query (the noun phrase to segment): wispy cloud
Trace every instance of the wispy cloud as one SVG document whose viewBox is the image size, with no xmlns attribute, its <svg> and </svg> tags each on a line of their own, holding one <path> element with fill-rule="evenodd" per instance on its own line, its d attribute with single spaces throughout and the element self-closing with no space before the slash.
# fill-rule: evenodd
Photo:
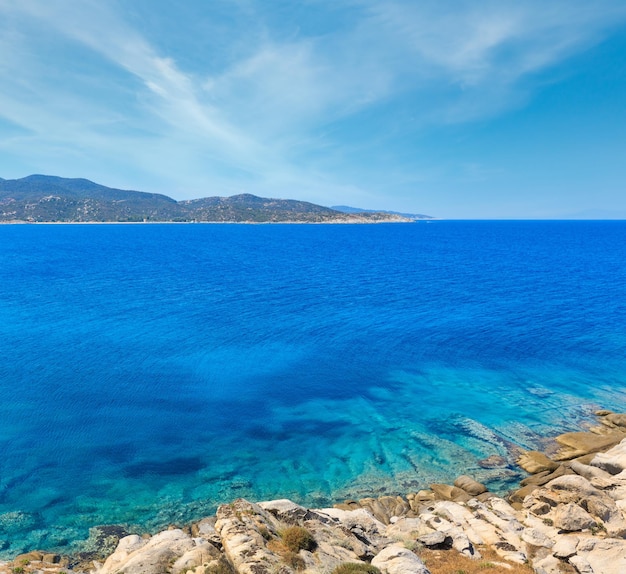
<svg viewBox="0 0 626 574">
<path fill-rule="evenodd" d="M 623 23 L 626 18 L 626 4 L 613 1 L 593 3 L 573 1 L 540 2 L 533 0 L 518 2 L 503 0 L 487 0 L 479 2 L 463 1 L 452 4 L 439 2 L 360 2 L 368 14 L 366 29 L 371 37 L 378 33 L 381 42 L 395 52 L 397 65 L 395 69 L 397 84 L 416 91 L 429 91 L 434 86 L 440 87 L 446 83 L 452 88 L 442 94 L 443 109 L 435 117 L 449 121 L 465 121 L 499 113 L 532 94 L 534 76 L 603 40 L 612 28 Z"/>
</svg>

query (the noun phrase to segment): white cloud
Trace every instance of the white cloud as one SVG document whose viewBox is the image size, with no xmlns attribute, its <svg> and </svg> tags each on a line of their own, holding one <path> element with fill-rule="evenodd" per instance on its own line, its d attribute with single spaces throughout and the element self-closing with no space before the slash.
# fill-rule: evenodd
<svg viewBox="0 0 626 574">
<path fill-rule="evenodd" d="M 447 82 L 459 90 L 447 95 L 446 103 L 454 113 L 438 116 L 461 121 L 499 113 L 510 106 L 519 104 L 520 97 L 533 89 L 527 83 L 531 77 L 601 41 L 610 29 L 626 20 L 626 4 L 614 1 L 589 2 L 556 0 L 549 3 L 532 0 L 517 2 L 502 0 L 456 2 L 392 2 L 378 3 L 362 2 L 370 16 L 368 31 L 371 36 L 378 34 L 381 42 L 396 51 L 398 64 L 396 72 L 408 77 L 408 89 L 421 90 Z M 485 101 L 482 107 L 478 105 L 477 99 Z"/>
</svg>

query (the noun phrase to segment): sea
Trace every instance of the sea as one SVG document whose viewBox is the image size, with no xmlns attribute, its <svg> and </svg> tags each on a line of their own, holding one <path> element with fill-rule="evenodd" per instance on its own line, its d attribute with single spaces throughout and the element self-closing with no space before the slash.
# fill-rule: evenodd
<svg viewBox="0 0 626 574">
<path fill-rule="evenodd" d="M 319 508 L 350 498 L 413 492 L 467 473 L 503 495 L 523 476 L 514 463 L 521 449 L 549 448 L 549 437 L 593 424 L 595 409 L 626 410 L 626 221 L 421 221 L 407 224 L 306 225 L 176 224 L 0 225 L 0 557 L 10 557 L 32 548 L 74 553 L 87 545 L 95 525 L 122 525 L 128 532 L 154 532 L 171 524 L 182 525 L 213 513 L 218 505 L 242 496 L 253 501 L 286 498 Z"/>
</svg>

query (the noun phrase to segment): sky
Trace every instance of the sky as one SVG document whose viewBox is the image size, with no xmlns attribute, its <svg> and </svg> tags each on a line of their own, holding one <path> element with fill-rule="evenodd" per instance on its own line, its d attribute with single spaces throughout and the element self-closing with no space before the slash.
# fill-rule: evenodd
<svg viewBox="0 0 626 574">
<path fill-rule="evenodd" d="M 89 179 L 112 187 L 162 193 L 178 199 L 244 194 L 426 214 L 441 218 L 490 219 L 626 218 L 626 1 L 615 0 L 178 0 L 0 0 L 0 178 L 13 179 L 36 173 Z"/>
</svg>

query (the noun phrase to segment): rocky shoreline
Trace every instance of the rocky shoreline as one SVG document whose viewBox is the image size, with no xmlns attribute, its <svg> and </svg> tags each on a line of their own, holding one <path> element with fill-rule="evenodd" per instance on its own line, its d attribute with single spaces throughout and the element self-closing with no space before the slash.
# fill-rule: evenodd
<svg viewBox="0 0 626 574">
<path fill-rule="evenodd" d="M 377 572 L 392 574 L 437 574 L 447 572 L 535 572 L 539 574 L 623 574 L 626 570 L 626 414 L 597 411 L 598 424 L 585 432 L 569 432 L 556 437 L 553 450 L 522 452 L 517 463 L 530 474 L 513 493 L 502 499 L 468 476 L 459 476 L 453 485 L 433 484 L 429 489 L 397 496 L 348 500 L 332 508 L 308 509 L 286 499 L 256 503 L 241 499 L 219 507 L 216 514 L 182 529 L 173 527 L 152 536 L 127 535 L 116 526 L 93 529 L 92 536 L 100 552 L 70 557 L 36 551 L 18 556 L 12 562 L 0 562 L 0 574 L 55 574 L 79 572 L 98 574 L 262 574 Z M 441 566 L 448 558 L 457 556 L 475 566 L 446 570 Z"/>
</svg>

